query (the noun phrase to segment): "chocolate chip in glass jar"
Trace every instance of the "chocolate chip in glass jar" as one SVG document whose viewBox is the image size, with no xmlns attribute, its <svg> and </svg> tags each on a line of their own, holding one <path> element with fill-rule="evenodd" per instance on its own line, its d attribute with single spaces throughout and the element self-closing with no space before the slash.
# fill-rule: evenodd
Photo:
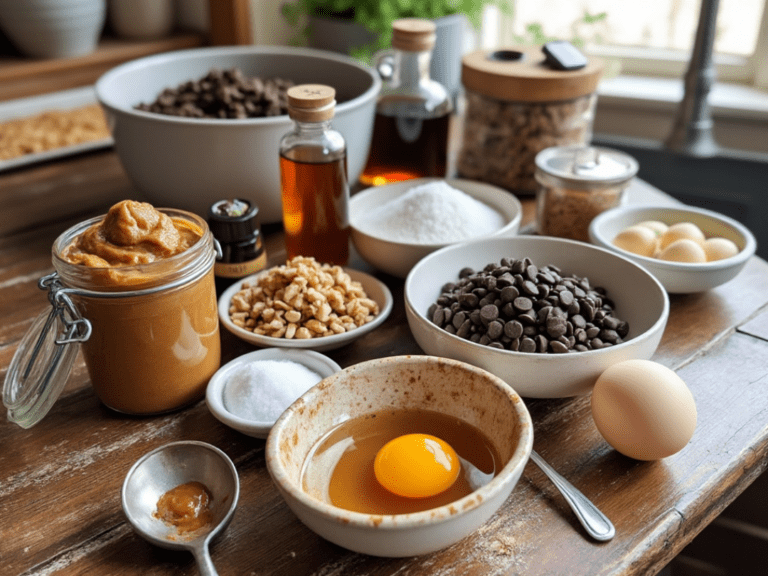
<svg viewBox="0 0 768 576">
<path fill-rule="evenodd" d="M 570 353 L 581 352 L 619 344 L 628 336 L 630 328 L 627 322 L 614 317 L 614 304 L 607 296 L 605 289 L 591 286 L 587 278 L 564 274 L 559 268 L 550 265 L 539 268 L 528 259 L 503 258 L 499 264 L 491 263 L 478 272 L 465 268 L 461 270 L 458 281 L 445 284 L 440 295 L 430 307 L 427 315 L 434 324 L 459 337 L 494 348 L 531 353 Z"/>
</svg>

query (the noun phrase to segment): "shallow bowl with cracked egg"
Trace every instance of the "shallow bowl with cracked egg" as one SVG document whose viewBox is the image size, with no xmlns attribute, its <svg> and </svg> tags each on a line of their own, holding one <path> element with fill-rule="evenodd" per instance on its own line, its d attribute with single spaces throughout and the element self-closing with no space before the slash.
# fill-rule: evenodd
<svg viewBox="0 0 768 576">
<path fill-rule="evenodd" d="M 709 290 L 732 280 L 744 267 L 756 250 L 756 240 L 750 230 L 736 220 L 714 211 L 688 206 L 636 206 L 630 205 L 609 210 L 599 215 L 591 222 L 589 230 L 590 239 L 593 244 L 613 251 L 637 263 L 655 276 L 669 293 L 696 293 Z M 735 243 L 739 251 L 736 255 L 720 260 L 702 263 L 674 262 L 638 255 L 615 246 L 612 241 L 620 232 L 631 226 L 646 221 L 658 221 L 668 225 L 688 221 L 699 227 L 706 237 L 722 237 Z"/>
<path fill-rule="evenodd" d="M 531 418 L 520 396 L 499 378 L 486 371 L 460 361 L 430 356 L 398 356 L 372 360 L 353 365 L 323 380 L 307 392 L 285 411 L 272 428 L 266 444 L 266 460 L 269 473 L 289 507 L 304 524 L 320 536 L 347 549 L 376 556 L 403 557 L 425 554 L 445 548 L 470 535 L 487 521 L 500 508 L 515 486 L 531 453 L 533 437 Z M 389 408 L 435 411 L 463 421 L 481 431 L 494 447 L 500 459 L 497 473 L 489 482 L 466 496 L 446 505 L 419 512 L 387 515 L 356 512 L 334 506 L 326 495 L 308 490 L 303 479 L 304 464 L 315 446 L 332 430 L 347 420 Z M 331 458 L 324 474 L 329 480 L 335 465 Z"/>
</svg>

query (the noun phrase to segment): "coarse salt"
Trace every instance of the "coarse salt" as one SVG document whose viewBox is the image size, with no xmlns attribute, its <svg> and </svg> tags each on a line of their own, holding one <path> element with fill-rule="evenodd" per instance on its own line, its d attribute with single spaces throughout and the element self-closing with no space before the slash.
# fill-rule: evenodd
<svg viewBox="0 0 768 576">
<path fill-rule="evenodd" d="M 356 227 L 378 237 L 395 241 L 422 244 L 441 244 L 465 240 L 475 237 L 494 233 L 505 225 L 504 217 L 496 210 L 484 203 L 442 181 L 435 181 L 411 188 L 404 194 L 385 203 L 367 214 L 358 216 Z"/>
<path fill-rule="evenodd" d="M 297 398 L 322 379 L 319 374 L 299 363 L 288 360 L 260 360 L 241 365 L 235 369 L 224 386 L 223 402 L 227 411 L 246 420 L 257 422 L 274 422 Z"/>
</svg>

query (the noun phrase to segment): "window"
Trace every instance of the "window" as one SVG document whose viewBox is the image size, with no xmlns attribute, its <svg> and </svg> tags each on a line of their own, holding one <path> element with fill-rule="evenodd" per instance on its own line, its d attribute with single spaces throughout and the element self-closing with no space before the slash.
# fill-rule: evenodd
<svg viewBox="0 0 768 576">
<path fill-rule="evenodd" d="M 500 44 L 514 44 L 524 41 L 539 43 L 547 38 L 572 39 L 583 42 L 585 51 L 598 55 L 616 58 L 622 62 L 622 73 L 680 77 L 686 70 L 698 24 L 701 0 L 511 0 L 512 14 L 506 15 L 495 9 L 486 23 L 496 22 L 498 33 L 495 39 Z M 720 0 L 716 26 L 715 57 L 719 79 L 768 87 L 768 12 L 765 0 Z"/>
</svg>

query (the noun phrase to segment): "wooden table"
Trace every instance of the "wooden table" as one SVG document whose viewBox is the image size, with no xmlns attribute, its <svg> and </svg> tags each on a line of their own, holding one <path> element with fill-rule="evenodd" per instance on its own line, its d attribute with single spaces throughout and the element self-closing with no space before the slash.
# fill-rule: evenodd
<svg viewBox="0 0 768 576">
<path fill-rule="evenodd" d="M 243 436 L 214 420 L 203 401 L 181 412 L 150 418 L 127 418 L 102 407 L 91 391 L 82 359 L 78 359 L 64 393 L 44 421 L 28 431 L 6 421 L 0 423 L 0 562 L 3 574 L 197 574 L 190 555 L 159 550 L 139 538 L 127 523 L 121 509 L 120 488 L 130 466 L 145 453 L 165 443 L 181 439 L 200 440 L 217 445 L 235 461 L 241 479 L 241 499 L 232 524 L 211 550 L 220 574 L 403 574 L 507 574 L 544 575 L 651 574 L 660 570 L 766 468 L 768 461 L 768 264 L 755 257 L 735 280 L 704 294 L 672 296 L 669 323 L 654 360 L 675 369 L 691 388 L 699 408 L 699 425 L 692 441 L 683 451 L 660 462 L 642 463 L 620 456 L 603 441 L 591 418 L 588 397 L 527 401 L 535 426 L 535 449 L 595 502 L 616 523 L 617 535 L 609 544 L 589 540 L 556 490 L 531 463 L 508 500 L 488 523 L 462 542 L 436 554 L 408 559 L 381 559 L 348 552 L 316 536 L 296 519 L 278 494 L 265 468 L 264 441 Z M 0 374 L 3 378 L 17 345 L 33 318 L 49 304 L 36 285 L 38 278 L 51 271 L 50 248 L 55 237 L 69 226 L 125 197 L 137 197 L 112 151 L 104 151 L 0 175 L 0 279 Z M 404 311 L 402 281 L 381 274 L 396 299 L 393 312 L 381 328 L 345 348 L 328 354 L 343 367 L 374 357 L 421 352 L 408 330 Z M 638 181 L 630 192 L 632 201 L 671 201 L 662 194 Z M 225 361 L 253 349 L 226 332 L 222 334 Z M 280 233 L 272 231 L 267 242 L 273 264 L 282 259 Z M 525 200 L 525 222 L 532 221 L 532 201 Z M 31 232 L 9 234 L 38 222 Z"/>
</svg>

